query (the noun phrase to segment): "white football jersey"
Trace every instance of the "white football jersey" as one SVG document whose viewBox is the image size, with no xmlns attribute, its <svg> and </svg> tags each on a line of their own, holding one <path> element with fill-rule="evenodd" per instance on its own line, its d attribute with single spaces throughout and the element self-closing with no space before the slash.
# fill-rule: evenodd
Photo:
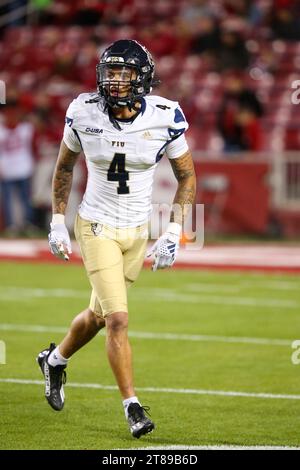
<svg viewBox="0 0 300 470">
<path fill-rule="evenodd" d="M 84 151 L 88 172 L 88 179 L 85 193 L 82 202 L 79 207 L 79 214 L 83 219 L 116 227 L 135 227 L 147 222 L 151 212 L 151 203 L 154 172 L 159 161 L 165 152 L 169 158 L 177 158 L 189 150 L 183 133 L 189 127 L 178 103 L 158 96 L 148 96 L 143 99 L 141 111 L 134 120 L 117 120 L 117 124 L 112 122 L 107 112 L 103 110 L 103 101 L 89 103 L 98 95 L 86 93 L 81 95 L 71 103 L 67 111 L 63 140 L 69 149 L 75 152 Z"/>
</svg>

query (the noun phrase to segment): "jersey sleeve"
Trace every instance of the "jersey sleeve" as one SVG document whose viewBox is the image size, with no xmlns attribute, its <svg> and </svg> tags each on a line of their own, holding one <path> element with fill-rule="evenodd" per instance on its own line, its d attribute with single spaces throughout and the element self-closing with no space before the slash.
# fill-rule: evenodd
<svg viewBox="0 0 300 470">
<path fill-rule="evenodd" d="M 181 108 L 177 102 L 176 105 L 172 110 L 170 122 L 168 129 L 169 136 L 170 138 L 166 147 L 166 154 L 169 159 L 174 159 L 179 157 L 189 150 L 189 148 L 184 134 L 189 126 L 187 121 Z"/>
<path fill-rule="evenodd" d="M 63 136 L 63 140 L 67 147 L 73 152 L 78 153 L 82 150 L 79 137 L 76 128 L 76 104 L 76 99 L 71 102 L 68 108 L 66 114 L 64 131 Z"/>
<path fill-rule="evenodd" d="M 181 156 L 189 150 L 189 148 L 184 134 L 182 134 L 177 138 L 173 139 L 166 147 L 166 154 L 169 159 L 175 159 Z"/>
</svg>

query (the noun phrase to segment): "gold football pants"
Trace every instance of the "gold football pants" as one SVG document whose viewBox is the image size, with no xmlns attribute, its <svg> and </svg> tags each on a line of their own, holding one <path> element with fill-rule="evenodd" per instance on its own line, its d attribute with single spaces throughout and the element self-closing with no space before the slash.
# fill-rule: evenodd
<svg viewBox="0 0 300 470">
<path fill-rule="evenodd" d="M 127 301 L 127 288 L 136 280 L 143 265 L 147 243 L 148 235 L 148 224 L 143 225 L 131 228 L 116 228 L 105 225 L 84 220 L 77 214 L 74 230 L 76 239 L 80 247 L 83 260 L 92 289 L 89 308 L 98 316 L 105 317 L 115 312 L 128 312 Z"/>
</svg>

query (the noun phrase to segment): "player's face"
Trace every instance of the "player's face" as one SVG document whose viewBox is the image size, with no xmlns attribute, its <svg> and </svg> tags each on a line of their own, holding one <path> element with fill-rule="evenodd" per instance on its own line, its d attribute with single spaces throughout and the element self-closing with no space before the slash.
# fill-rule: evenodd
<svg viewBox="0 0 300 470">
<path fill-rule="evenodd" d="M 110 67 L 105 67 L 103 71 L 103 80 L 105 81 L 107 90 L 111 96 L 118 97 L 122 98 L 127 96 L 130 90 L 131 86 L 131 81 L 136 80 L 137 76 L 135 68 L 124 66 L 112 66 Z"/>
</svg>

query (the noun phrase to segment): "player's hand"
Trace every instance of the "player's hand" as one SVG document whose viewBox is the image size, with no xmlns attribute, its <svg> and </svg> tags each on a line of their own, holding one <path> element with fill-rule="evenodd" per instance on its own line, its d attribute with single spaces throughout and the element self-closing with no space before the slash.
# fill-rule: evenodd
<svg viewBox="0 0 300 470">
<path fill-rule="evenodd" d="M 152 271 L 156 271 L 158 269 L 163 269 L 167 267 L 171 267 L 174 263 L 176 258 L 179 247 L 180 238 L 181 230 L 181 226 L 176 223 L 170 223 L 168 226 L 167 231 L 155 242 L 150 251 L 147 255 L 147 257 L 154 255 L 154 260 L 152 266 Z"/>
<path fill-rule="evenodd" d="M 50 224 L 51 230 L 48 236 L 49 244 L 51 253 L 57 257 L 66 261 L 70 260 L 69 259 L 69 255 L 72 253 L 70 237 L 69 236 L 68 230 L 65 224 L 58 224 L 53 222 Z"/>
</svg>

